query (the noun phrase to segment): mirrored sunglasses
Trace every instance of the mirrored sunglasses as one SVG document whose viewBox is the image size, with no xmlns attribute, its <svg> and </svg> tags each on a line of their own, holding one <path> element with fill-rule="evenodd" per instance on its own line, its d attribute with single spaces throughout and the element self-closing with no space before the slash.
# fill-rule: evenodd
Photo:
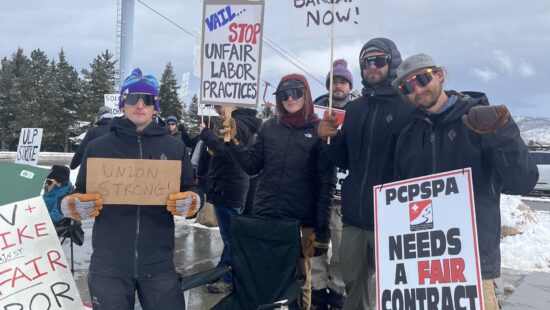
<svg viewBox="0 0 550 310">
<path fill-rule="evenodd" d="M 304 96 L 304 93 L 305 89 L 303 88 L 293 88 L 284 90 L 281 91 L 276 93 L 277 99 L 282 101 L 286 101 L 290 99 L 288 98 L 291 97 L 294 99 L 298 99 Z"/>
<path fill-rule="evenodd" d="M 400 90 L 406 95 L 411 94 L 414 90 L 414 86 L 417 85 L 424 87 L 429 84 L 432 79 L 432 75 L 433 69 L 431 68 L 424 71 L 413 76 L 409 77 L 402 82 L 399 86 Z"/>
<path fill-rule="evenodd" d="M 360 61 L 361 68 L 366 69 L 367 69 L 372 65 L 373 65 L 378 68 L 381 68 L 389 64 L 390 56 L 388 55 L 378 55 L 376 56 L 370 56 L 362 58 Z"/>
<path fill-rule="evenodd" d="M 135 93 L 132 93 L 124 95 L 123 100 L 124 98 L 124 104 L 131 105 L 135 105 L 141 100 L 142 100 L 145 106 L 150 106 L 154 105 L 156 97 L 155 96 L 151 94 Z"/>
</svg>

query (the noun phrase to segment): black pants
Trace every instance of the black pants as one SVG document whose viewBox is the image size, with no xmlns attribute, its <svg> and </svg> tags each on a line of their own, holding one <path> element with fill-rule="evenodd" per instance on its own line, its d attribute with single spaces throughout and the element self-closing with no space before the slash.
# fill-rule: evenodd
<svg viewBox="0 0 550 310">
<path fill-rule="evenodd" d="M 143 310 L 180 310 L 185 309 L 185 304 L 180 279 L 175 271 L 161 273 L 141 276 L 136 278 L 132 277 L 111 277 L 90 273 L 88 277 L 88 283 L 92 304 L 94 310 L 104 310 L 108 309 L 119 310 L 134 310 L 136 291 Z"/>
</svg>

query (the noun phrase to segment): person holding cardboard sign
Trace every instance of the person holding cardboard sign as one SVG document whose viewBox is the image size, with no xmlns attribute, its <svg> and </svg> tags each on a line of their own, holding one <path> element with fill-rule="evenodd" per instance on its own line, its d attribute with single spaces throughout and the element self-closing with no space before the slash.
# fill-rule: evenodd
<svg viewBox="0 0 550 310">
<path fill-rule="evenodd" d="M 499 309 L 494 287 L 494 279 L 500 277 L 500 194 L 524 195 L 530 192 L 539 179 L 537 167 L 520 135 L 519 129 L 505 105 L 490 106 L 486 94 L 478 92 L 459 92 L 442 90 L 446 74 L 445 68 L 436 65 L 431 57 L 425 54 L 417 54 L 406 59 L 397 69 L 397 77 L 392 83 L 401 94 L 417 108 L 412 121 L 400 134 L 396 144 L 395 161 L 395 173 L 398 179 L 405 179 L 465 168 L 472 168 L 476 220 L 484 302 L 484 309 L 493 310 Z"/>
<path fill-rule="evenodd" d="M 180 281 L 173 262 L 174 250 L 174 216 L 189 216 L 196 212 L 200 199 L 193 185 L 193 176 L 191 163 L 185 147 L 181 141 L 170 136 L 168 129 L 153 121 L 154 112 L 159 110 L 158 89 L 158 80 L 151 75 L 143 76 L 139 67 L 122 83 L 119 106 L 125 117 L 113 119 L 109 133 L 90 142 L 86 149 L 76 183 L 76 194 L 67 197 L 67 214 L 76 219 L 95 217 L 92 239 L 93 248 L 88 279 L 89 290 L 94 309 L 134 309 L 136 291 L 142 308 L 146 310 L 157 309 L 184 309 L 184 299 Z M 179 188 L 166 197 L 166 205 L 109 204 L 104 201 L 99 192 L 87 192 L 87 176 L 94 175 L 88 168 L 96 161 L 117 159 L 121 162 L 134 159 L 136 164 L 152 160 L 173 161 L 180 163 Z M 137 174 L 144 171 L 153 175 L 153 168 L 141 169 L 137 166 L 131 173 Z M 120 168 L 115 172 L 123 175 L 125 166 Z M 105 177 L 106 182 L 113 179 Z M 151 179 L 157 176 L 147 176 Z"/>
<path fill-rule="evenodd" d="M 327 252 L 330 238 L 330 230 L 329 226 L 333 194 L 336 180 L 336 170 L 323 150 L 322 141 L 317 134 L 318 117 L 314 113 L 310 87 L 305 77 L 299 74 L 290 74 L 282 78 L 275 93 L 277 114 L 262 125 L 252 146 L 248 148 L 237 144 L 233 141 L 227 144 L 232 155 L 249 175 L 259 174 L 254 201 L 254 216 L 300 220 L 301 232 L 302 258 L 301 263 L 302 273 L 305 279 L 299 304 L 302 309 L 311 309 L 311 257 L 322 255 Z M 227 127 L 224 132 L 232 129 Z"/>
</svg>

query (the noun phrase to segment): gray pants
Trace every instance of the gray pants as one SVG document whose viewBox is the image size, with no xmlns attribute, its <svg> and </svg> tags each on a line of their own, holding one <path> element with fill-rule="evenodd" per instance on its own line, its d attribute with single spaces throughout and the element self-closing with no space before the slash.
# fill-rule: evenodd
<svg viewBox="0 0 550 310">
<path fill-rule="evenodd" d="M 331 248 L 327 254 L 312 258 L 312 265 L 311 282 L 312 290 L 319 290 L 328 288 L 340 295 L 345 296 L 345 287 L 342 277 L 340 253 L 341 240 L 342 236 L 342 224 L 341 203 L 338 201 L 334 201 L 332 210 L 330 223 L 331 241 Z"/>
<path fill-rule="evenodd" d="M 344 307 L 344 310 L 375 309 L 376 286 L 374 273 L 375 271 L 375 264 L 374 255 L 375 245 L 374 232 L 357 228 L 353 226 L 344 226 L 342 232 L 342 238 L 340 252 L 340 256 L 342 263 L 342 274 L 346 289 L 347 295 Z"/>
</svg>

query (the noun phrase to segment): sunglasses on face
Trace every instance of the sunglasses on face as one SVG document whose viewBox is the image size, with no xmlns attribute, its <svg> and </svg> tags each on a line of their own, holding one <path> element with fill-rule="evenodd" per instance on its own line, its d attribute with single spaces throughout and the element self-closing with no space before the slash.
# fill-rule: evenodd
<svg viewBox="0 0 550 310">
<path fill-rule="evenodd" d="M 304 96 L 304 88 L 293 88 L 291 89 L 283 90 L 277 93 L 276 95 L 278 100 L 285 101 L 289 100 L 289 97 L 292 97 L 294 99 L 298 99 Z"/>
<path fill-rule="evenodd" d="M 145 106 L 150 106 L 154 105 L 156 97 L 154 95 L 150 94 L 135 93 L 132 93 L 124 95 L 123 100 L 124 98 L 124 104 L 131 105 L 135 105 L 141 100 L 142 100 Z"/>
<path fill-rule="evenodd" d="M 170 126 L 176 126 L 176 123 L 173 123 L 171 122 L 167 124 Z"/>
<path fill-rule="evenodd" d="M 53 184 L 54 180 L 52 179 L 46 179 L 45 184 L 49 186 Z"/>
<path fill-rule="evenodd" d="M 378 68 L 381 68 L 387 65 L 388 65 L 390 59 L 389 55 L 378 55 L 376 56 L 371 56 L 365 57 L 360 60 L 360 64 L 363 69 L 367 69 L 372 65 L 373 65 Z"/>
<path fill-rule="evenodd" d="M 417 85 L 424 87 L 429 84 L 432 79 L 432 75 L 433 69 L 430 68 L 421 73 L 419 73 L 406 79 L 400 84 L 399 85 L 400 90 L 406 95 L 411 94 L 414 90 L 414 86 Z"/>
</svg>

